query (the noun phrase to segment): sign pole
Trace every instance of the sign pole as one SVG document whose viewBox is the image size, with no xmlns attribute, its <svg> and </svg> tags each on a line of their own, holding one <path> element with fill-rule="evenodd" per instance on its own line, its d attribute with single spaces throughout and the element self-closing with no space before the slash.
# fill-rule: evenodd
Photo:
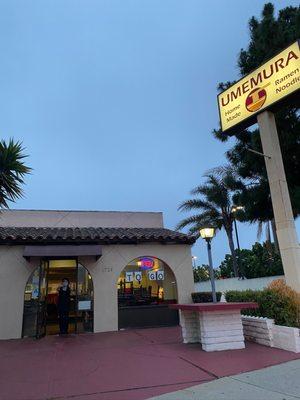
<svg viewBox="0 0 300 400">
<path fill-rule="evenodd" d="M 266 166 L 270 189 L 278 240 L 286 281 L 286 283 L 299 293 L 300 291 L 300 246 L 298 240 L 287 183 L 282 158 L 274 114 L 269 111 L 264 111 L 257 116 L 263 150 L 264 153 L 271 158 L 265 157 Z"/>
</svg>

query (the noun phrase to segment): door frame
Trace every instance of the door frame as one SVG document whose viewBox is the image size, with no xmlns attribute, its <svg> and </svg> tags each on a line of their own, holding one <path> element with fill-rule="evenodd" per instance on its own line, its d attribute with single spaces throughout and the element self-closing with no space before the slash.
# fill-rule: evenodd
<svg viewBox="0 0 300 400">
<path fill-rule="evenodd" d="M 74 257 L 60 256 L 59 258 L 57 257 L 49 257 L 41 258 L 41 265 L 43 261 L 48 263 L 47 273 L 46 278 L 46 286 L 45 309 L 47 304 L 46 302 L 48 293 L 49 280 L 49 277 L 50 261 L 59 260 L 73 260 L 76 262 L 75 275 L 75 306 L 75 332 L 73 333 L 77 334 L 78 332 L 77 322 L 78 316 L 78 257 Z M 47 320 L 45 317 L 43 321 L 45 326 L 43 327 L 45 334 L 42 336 L 38 337 L 36 336 L 37 339 L 42 337 L 46 335 L 46 332 Z M 39 327 L 37 322 L 37 333 L 39 328 Z"/>
<path fill-rule="evenodd" d="M 35 270 L 38 269 L 39 277 L 39 282 L 38 286 L 39 290 L 37 306 L 36 315 L 36 325 L 33 332 L 35 332 L 31 337 L 38 339 L 42 338 L 46 335 L 47 317 L 46 319 L 48 289 L 49 283 L 49 279 L 50 261 L 57 260 L 72 260 L 76 262 L 75 277 L 75 322 L 75 334 L 78 334 L 78 327 L 79 309 L 78 311 L 79 301 L 78 287 L 79 281 L 79 262 L 78 257 L 67 257 L 62 256 L 58 257 L 41 257 L 39 265 L 32 272 L 32 273 L 27 280 L 26 285 Z M 42 289 L 43 277 L 45 280 L 45 295 L 44 300 L 41 300 L 42 296 L 41 287 Z M 94 283 L 93 285 L 93 295 L 91 299 L 92 309 L 91 308 L 92 314 L 94 319 Z M 22 333 L 21 337 L 24 337 L 24 326 L 25 310 L 23 305 L 23 312 Z M 81 266 L 86 270 L 89 275 L 91 275 L 89 271 L 85 266 L 80 263 Z M 94 327 L 94 320 L 93 322 Z"/>
<path fill-rule="evenodd" d="M 47 305 L 46 301 L 48 293 L 48 284 L 49 264 L 49 260 L 42 259 L 40 263 L 39 270 L 39 289 L 37 309 L 36 324 L 36 330 L 35 337 L 38 339 L 44 337 L 46 334 L 46 305 Z M 43 279 L 45 282 L 45 291 L 44 300 L 41 300 Z"/>
</svg>

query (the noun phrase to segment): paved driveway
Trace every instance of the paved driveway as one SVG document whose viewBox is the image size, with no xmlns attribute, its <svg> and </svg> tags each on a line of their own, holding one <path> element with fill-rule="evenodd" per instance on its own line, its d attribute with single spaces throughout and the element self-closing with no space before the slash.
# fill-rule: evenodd
<svg viewBox="0 0 300 400">
<path fill-rule="evenodd" d="M 199 345 L 185 345 L 181 343 L 180 328 L 162 328 L 79 335 L 72 335 L 68 337 L 48 336 L 38 341 L 29 339 L 0 341 L 0 400 L 7 400 L 120 400 L 139 400 L 208 382 L 218 378 L 253 370 L 299 358 L 297 354 L 249 343 L 246 349 L 208 353 L 202 351 Z"/>
</svg>

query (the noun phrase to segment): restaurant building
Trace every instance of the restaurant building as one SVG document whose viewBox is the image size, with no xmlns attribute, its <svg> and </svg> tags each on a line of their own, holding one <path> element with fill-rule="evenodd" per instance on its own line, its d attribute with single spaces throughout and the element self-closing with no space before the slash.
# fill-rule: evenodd
<svg viewBox="0 0 300 400">
<path fill-rule="evenodd" d="M 140 327 L 178 325 L 178 312 L 167 307 L 171 303 L 189 303 L 194 287 L 191 253 L 191 247 L 195 239 L 187 235 L 164 228 L 162 212 L 55 211 L 30 210 L 2 210 L 0 217 L 0 339 L 28 337 L 41 337 L 48 334 L 55 334 L 59 333 L 57 310 L 57 289 L 63 277 L 70 279 L 71 295 L 70 320 L 69 331 L 75 333 L 112 331 Z"/>
</svg>

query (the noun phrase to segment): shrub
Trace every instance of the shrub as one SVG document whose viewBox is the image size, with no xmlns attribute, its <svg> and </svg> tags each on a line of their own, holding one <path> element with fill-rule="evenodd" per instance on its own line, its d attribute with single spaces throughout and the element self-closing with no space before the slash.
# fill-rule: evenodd
<svg viewBox="0 0 300 400">
<path fill-rule="evenodd" d="M 271 291 L 277 295 L 278 299 L 282 304 L 284 308 L 285 315 L 285 319 L 289 322 L 288 326 L 294 326 L 300 328 L 300 294 L 287 285 L 283 279 L 277 279 L 269 284 L 267 290 Z M 280 316 L 280 310 L 278 310 L 279 314 Z"/>
<path fill-rule="evenodd" d="M 225 296 L 227 302 L 244 302 L 253 301 L 258 303 L 259 307 L 257 310 L 243 310 L 243 313 L 249 315 L 265 317 L 274 319 L 276 324 L 280 325 L 296 327 L 300 327 L 300 295 L 288 286 L 280 279 L 272 282 L 266 289 L 259 291 L 250 290 L 240 291 L 228 291 Z"/>
<path fill-rule="evenodd" d="M 227 302 L 257 302 L 259 305 L 259 296 L 261 292 L 252 290 L 248 290 L 240 291 L 236 290 L 228 291 L 225 293 L 225 297 Z M 255 309 L 243 309 L 243 313 L 247 315 L 256 316 L 261 316 L 258 309 L 254 310 Z"/>
<path fill-rule="evenodd" d="M 211 302 L 213 301 L 211 292 L 195 292 L 191 294 L 193 302 L 194 303 L 204 303 Z M 220 292 L 216 292 L 217 301 L 220 301 L 222 293 Z"/>
</svg>

